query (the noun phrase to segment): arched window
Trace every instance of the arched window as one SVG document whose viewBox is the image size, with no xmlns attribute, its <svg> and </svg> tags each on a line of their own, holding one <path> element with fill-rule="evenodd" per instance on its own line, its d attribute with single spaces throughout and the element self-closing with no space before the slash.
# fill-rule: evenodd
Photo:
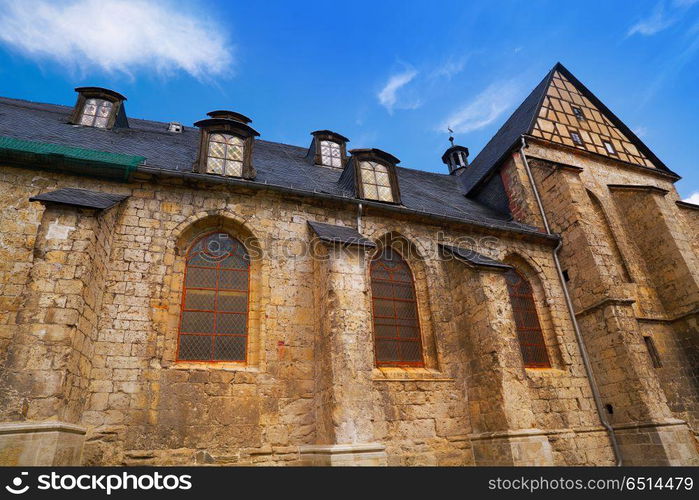
<svg viewBox="0 0 699 500">
<path fill-rule="evenodd" d="M 219 133 L 214 133 L 209 136 L 209 144 L 207 158 L 207 173 L 238 177 L 243 176 L 243 163 L 244 141 L 241 137 L 234 135 Z"/>
<path fill-rule="evenodd" d="M 177 359 L 191 361 L 245 361 L 247 349 L 247 329 L 249 290 L 249 257 L 244 247 L 238 240 L 223 232 L 215 232 L 199 238 L 189 250 L 186 259 Z"/>
<path fill-rule="evenodd" d="M 372 291 L 376 365 L 391 366 L 403 365 L 420 366 L 424 364 L 415 290 L 412 274 L 407 264 L 397 252 L 390 248 L 385 248 L 380 255 L 371 262 L 370 270 Z"/>
<path fill-rule="evenodd" d="M 516 270 L 511 269 L 506 272 L 505 276 L 514 316 L 519 343 L 525 367 L 542 367 L 547 368 L 551 367 L 533 296 L 532 287 L 526 278 Z"/>
</svg>

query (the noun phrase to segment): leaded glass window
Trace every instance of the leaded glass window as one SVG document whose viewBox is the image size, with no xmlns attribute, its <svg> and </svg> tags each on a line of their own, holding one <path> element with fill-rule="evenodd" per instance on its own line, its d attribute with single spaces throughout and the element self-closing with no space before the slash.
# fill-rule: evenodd
<svg viewBox="0 0 699 500">
<path fill-rule="evenodd" d="M 332 141 L 325 140 L 321 140 L 320 143 L 321 160 L 323 165 L 340 168 L 342 167 L 342 152 L 340 144 Z"/>
<path fill-rule="evenodd" d="M 207 173 L 229 176 L 242 177 L 243 173 L 243 165 L 244 139 L 239 136 L 219 133 L 214 133 L 209 136 L 209 144 L 207 158 Z"/>
<path fill-rule="evenodd" d="M 215 232 L 201 238 L 192 246 L 187 255 L 183 292 L 177 359 L 189 361 L 246 361 L 249 288 L 249 257 L 243 245 L 236 239 L 223 232 Z"/>
<path fill-rule="evenodd" d="M 109 119 L 113 106 L 113 102 L 103 99 L 91 98 L 86 100 L 81 114 L 80 123 L 81 125 L 92 126 L 100 128 L 106 128 L 108 124 Z"/>
<path fill-rule="evenodd" d="M 517 333 L 525 367 L 531 367 L 550 368 L 550 363 L 534 300 L 532 287 L 525 277 L 512 268 L 505 275 L 507 286 L 514 315 Z"/>
<path fill-rule="evenodd" d="M 397 252 L 390 248 L 385 248 L 379 256 L 372 261 L 370 270 L 372 293 L 375 349 L 376 365 L 415 365 L 420 366 L 424 365 L 415 291 L 412 273 L 407 264 Z"/>
<path fill-rule="evenodd" d="M 360 162 L 361 181 L 363 189 L 364 198 L 381 201 L 389 202 L 393 202 L 394 199 L 389 172 L 386 166 L 376 162 L 370 161 L 364 161 Z"/>
</svg>

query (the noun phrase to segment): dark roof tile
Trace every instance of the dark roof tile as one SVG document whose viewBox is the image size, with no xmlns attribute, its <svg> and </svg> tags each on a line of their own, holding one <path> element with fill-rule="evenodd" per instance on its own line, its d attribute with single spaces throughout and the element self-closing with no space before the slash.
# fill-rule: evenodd
<svg viewBox="0 0 699 500">
<path fill-rule="evenodd" d="M 333 225 L 311 221 L 307 221 L 309 225 L 321 240 L 330 242 L 356 245 L 375 248 L 376 244 L 370 240 L 365 238 L 355 229 L 350 227 Z"/>
<path fill-rule="evenodd" d="M 74 188 L 66 188 L 45 193 L 29 198 L 29 201 L 49 202 L 75 206 L 102 210 L 107 209 L 119 203 L 128 197 L 127 195 L 119 195 Z"/>
<path fill-rule="evenodd" d="M 480 267 L 491 268 L 501 270 L 507 270 L 512 268 L 512 266 L 506 264 L 483 255 L 470 249 L 469 249 L 443 244 L 439 246 L 458 259 L 473 267 Z"/>
</svg>

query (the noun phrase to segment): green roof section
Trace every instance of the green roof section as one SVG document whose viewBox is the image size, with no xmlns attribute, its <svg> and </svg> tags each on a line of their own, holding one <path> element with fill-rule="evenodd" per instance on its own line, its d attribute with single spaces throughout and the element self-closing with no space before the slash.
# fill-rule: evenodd
<svg viewBox="0 0 699 500">
<path fill-rule="evenodd" d="M 49 162 L 53 164 L 59 163 L 64 165 L 75 163 L 76 165 L 106 167 L 112 169 L 116 168 L 123 173 L 123 178 L 127 179 L 131 172 L 146 161 L 147 157 L 100 151 L 56 144 L 23 140 L 4 136 L 0 136 L 0 155 L 30 161 L 39 157 L 45 162 Z"/>
</svg>

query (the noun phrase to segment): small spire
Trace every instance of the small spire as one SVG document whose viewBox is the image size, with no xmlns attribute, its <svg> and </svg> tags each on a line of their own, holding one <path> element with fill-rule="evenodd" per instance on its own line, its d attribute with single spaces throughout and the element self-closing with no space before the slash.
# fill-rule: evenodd
<svg viewBox="0 0 699 500">
<path fill-rule="evenodd" d="M 448 141 L 449 139 L 452 148 L 454 145 L 454 138 L 452 134 L 455 132 L 449 127 L 447 127 L 448 130 L 450 134 Z"/>
</svg>

